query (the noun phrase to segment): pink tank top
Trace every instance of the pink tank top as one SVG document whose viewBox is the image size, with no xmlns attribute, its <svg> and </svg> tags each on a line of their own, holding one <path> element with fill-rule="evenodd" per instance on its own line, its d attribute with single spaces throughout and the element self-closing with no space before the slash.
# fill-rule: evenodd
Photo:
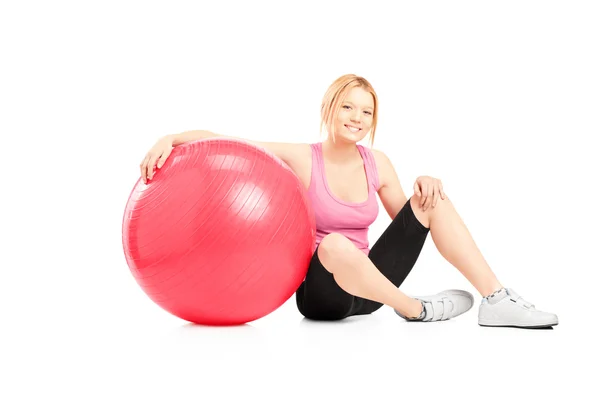
<svg viewBox="0 0 600 400">
<path fill-rule="evenodd" d="M 314 210 L 316 222 L 316 241 L 313 252 L 325 236 L 334 232 L 344 235 L 366 254 L 369 254 L 368 230 L 370 225 L 376 220 L 379 209 L 376 194 L 379 188 L 379 180 L 375 160 L 371 151 L 363 146 L 356 145 L 363 160 L 368 186 L 368 199 L 361 203 L 346 202 L 336 197 L 329 188 L 326 178 L 322 150 L 322 143 L 310 144 L 312 152 L 312 166 L 311 179 L 308 191 L 308 195 Z"/>
</svg>

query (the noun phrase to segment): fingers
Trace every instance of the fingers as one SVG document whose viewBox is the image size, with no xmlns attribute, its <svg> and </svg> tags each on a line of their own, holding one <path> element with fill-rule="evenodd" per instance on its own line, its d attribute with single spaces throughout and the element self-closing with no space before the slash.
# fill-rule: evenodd
<svg viewBox="0 0 600 400">
<path fill-rule="evenodd" d="M 429 187 L 427 183 L 422 183 L 422 193 L 420 201 L 420 207 L 423 208 L 427 200 L 428 192 L 428 187 Z"/>
<path fill-rule="evenodd" d="M 153 155 L 152 153 L 148 153 L 140 165 L 140 171 L 142 180 L 146 184 L 150 180 L 151 180 L 154 174 L 154 167 L 156 164 L 158 157 L 157 155 Z"/>
<path fill-rule="evenodd" d="M 163 166 L 173 149 L 172 142 L 165 142 L 161 140 L 149 151 L 140 165 L 140 172 L 142 180 L 145 184 L 154 177 L 155 169 L 159 169 Z"/>
<path fill-rule="evenodd" d="M 434 186 L 432 185 L 427 185 L 426 200 L 424 203 L 424 207 L 423 210 L 425 211 L 431 206 L 433 198 L 434 190 Z"/>
<path fill-rule="evenodd" d="M 414 185 L 415 195 L 420 196 L 419 202 L 419 206 L 424 212 L 430 207 L 435 208 L 437 205 L 439 199 L 445 200 L 447 196 L 443 190 L 442 182 L 438 179 L 419 179 Z"/>
<path fill-rule="evenodd" d="M 156 165 L 157 161 L 159 157 L 158 155 L 154 155 L 150 157 L 147 168 L 148 178 L 150 180 L 153 178 L 154 174 L 154 169 Z"/>
<path fill-rule="evenodd" d="M 148 176 L 147 172 L 147 168 L 149 160 L 150 155 L 148 154 L 142 161 L 140 164 L 140 170 L 141 178 L 144 183 L 147 183 L 147 176 Z"/>
<path fill-rule="evenodd" d="M 425 205 L 424 210 L 427 210 L 431 205 L 432 209 L 436 207 L 439 199 L 445 200 L 446 198 L 441 181 L 437 181 L 429 187 L 428 200 Z"/>
<path fill-rule="evenodd" d="M 172 148 L 170 148 L 166 150 L 159 159 L 157 164 L 157 168 L 160 169 L 164 164 L 166 160 L 169 156 L 171 154 Z"/>
<path fill-rule="evenodd" d="M 413 187 L 415 195 L 418 195 L 416 196 L 421 197 L 421 192 L 419 187 L 418 182 L 415 182 L 414 186 Z"/>
</svg>

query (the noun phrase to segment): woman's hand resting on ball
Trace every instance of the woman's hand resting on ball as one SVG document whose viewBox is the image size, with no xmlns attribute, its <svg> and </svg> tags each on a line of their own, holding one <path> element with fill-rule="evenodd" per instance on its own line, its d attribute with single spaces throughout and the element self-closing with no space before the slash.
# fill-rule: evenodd
<svg viewBox="0 0 600 400">
<path fill-rule="evenodd" d="M 160 169 L 173 150 L 173 143 L 174 139 L 170 136 L 166 136 L 159 139 L 156 143 L 150 150 L 140 164 L 140 171 L 142 180 L 146 184 L 150 180 L 151 180 L 154 174 L 154 167 Z"/>
</svg>

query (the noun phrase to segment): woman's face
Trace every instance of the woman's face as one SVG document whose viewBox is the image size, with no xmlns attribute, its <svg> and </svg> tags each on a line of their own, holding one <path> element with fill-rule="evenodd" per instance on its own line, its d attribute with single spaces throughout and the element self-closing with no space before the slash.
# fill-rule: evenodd
<svg viewBox="0 0 600 400">
<path fill-rule="evenodd" d="M 356 143 L 363 139 L 369 132 L 371 128 L 373 120 L 374 106 L 373 96 L 367 91 L 358 87 L 351 89 L 342 103 L 341 103 L 335 123 L 335 141 L 341 141 L 352 142 Z"/>
</svg>

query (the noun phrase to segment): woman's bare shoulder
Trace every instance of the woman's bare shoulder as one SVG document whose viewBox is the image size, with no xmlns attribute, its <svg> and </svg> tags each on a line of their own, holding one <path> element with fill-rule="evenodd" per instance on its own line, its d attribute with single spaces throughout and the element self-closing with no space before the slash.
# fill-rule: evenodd
<svg viewBox="0 0 600 400">
<path fill-rule="evenodd" d="M 379 177 L 380 186 L 385 186 L 389 180 L 396 176 L 396 173 L 393 165 L 391 161 L 384 151 L 379 150 L 375 149 L 371 149 L 376 165 Z"/>
<path fill-rule="evenodd" d="M 370 149 L 376 162 L 378 168 L 379 166 L 383 167 L 391 162 L 387 155 L 386 155 L 384 151 L 376 149 Z"/>
</svg>

